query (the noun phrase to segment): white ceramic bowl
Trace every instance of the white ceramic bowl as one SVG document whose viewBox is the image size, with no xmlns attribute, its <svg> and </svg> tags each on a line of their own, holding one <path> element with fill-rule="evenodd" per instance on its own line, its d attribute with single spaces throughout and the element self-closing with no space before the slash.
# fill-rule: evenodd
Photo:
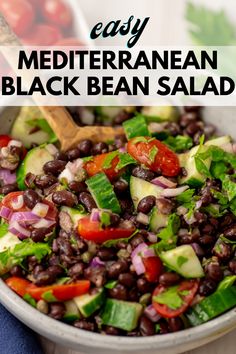
<svg viewBox="0 0 236 354">
<path fill-rule="evenodd" d="M 141 354 L 177 354 L 200 346 L 210 342 L 225 334 L 236 327 L 236 308 L 219 317 L 207 323 L 197 327 L 171 334 L 137 338 L 133 337 L 126 337 L 106 336 L 77 329 L 68 325 L 52 319 L 47 316 L 42 314 L 25 302 L 13 292 L 0 279 L 0 302 L 13 314 L 20 320 L 37 332 L 53 341 L 77 350 L 84 353 L 108 354 L 115 353 L 126 354 L 130 353 Z M 204 111 L 205 119 L 215 124 L 223 134 L 230 134 L 236 139 L 236 110 L 232 108 L 206 108 Z M 17 108 L 12 107 L 4 110 L 1 115 L 0 124 L 0 133 L 6 133 L 8 132 L 17 112 Z"/>
</svg>

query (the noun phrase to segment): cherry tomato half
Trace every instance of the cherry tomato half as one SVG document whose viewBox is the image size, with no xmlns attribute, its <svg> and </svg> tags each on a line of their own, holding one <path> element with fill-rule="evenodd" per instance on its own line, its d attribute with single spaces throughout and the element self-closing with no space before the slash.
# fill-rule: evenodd
<svg viewBox="0 0 236 354">
<path fill-rule="evenodd" d="M 158 303 L 158 301 L 155 297 L 165 292 L 170 289 L 175 287 L 168 288 L 161 285 L 160 285 L 154 290 L 152 303 L 156 311 L 162 316 L 166 318 L 171 318 L 176 317 L 184 313 L 192 301 L 198 289 L 199 284 L 199 280 L 184 280 L 178 285 L 177 290 L 178 296 L 182 299 L 182 303 L 180 307 L 176 309 L 174 309 L 170 307 L 165 304 Z"/>
<path fill-rule="evenodd" d="M 119 157 L 115 156 L 112 160 L 109 165 L 110 165 L 109 168 L 105 168 L 104 165 L 105 162 L 109 156 L 112 156 L 112 153 L 105 153 L 100 155 L 94 156 L 91 160 L 86 163 L 85 162 L 84 168 L 90 177 L 100 172 L 104 172 L 110 180 L 112 180 L 118 176 L 121 172 L 121 170 L 119 171 L 116 170 L 116 167 L 119 162 Z"/>
<path fill-rule="evenodd" d="M 134 228 L 129 229 L 117 228 L 108 228 L 102 229 L 100 223 L 97 221 L 90 221 L 89 217 L 85 217 L 79 220 L 78 228 L 78 232 L 81 237 L 87 240 L 89 240 L 100 244 L 109 240 L 115 239 L 126 238 L 130 237 L 135 230 Z"/>
<path fill-rule="evenodd" d="M 12 276 L 14 277 L 10 277 L 5 281 L 8 286 L 16 293 L 22 297 L 27 293 L 26 288 L 31 284 L 30 281 L 27 280 L 23 278 Z"/>
<path fill-rule="evenodd" d="M 52 45 L 61 39 L 62 36 L 60 30 L 56 27 L 55 27 L 48 25 L 43 24 L 39 24 L 34 27 L 32 32 L 23 38 L 22 37 L 22 41 L 25 45 L 32 46 L 48 46 Z"/>
<path fill-rule="evenodd" d="M 33 23 L 35 16 L 34 10 L 32 6 L 29 1 L 25 0 L 1 0 L 0 3 L 0 11 L 2 12 L 10 26 L 11 26 L 14 32 L 19 36 L 21 36 L 27 34 Z"/>
<path fill-rule="evenodd" d="M 90 287 L 90 281 L 86 280 L 80 280 L 75 283 L 58 285 L 57 284 L 43 287 L 39 287 L 31 283 L 26 289 L 26 292 L 37 301 L 43 299 L 45 294 L 45 300 L 47 301 L 46 295 L 47 297 L 47 295 L 52 298 L 52 301 L 66 301 L 78 296 L 82 295 L 88 292 Z"/>
<path fill-rule="evenodd" d="M 162 262 L 161 261 L 159 257 L 149 257 L 147 258 L 142 258 L 142 261 L 144 265 L 145 269 L 145 276 L 149 282 L 157 282 L 162 272 L 163 268 Z"/>
<path fill-rule="evenodd" d="M 12 140 L 10 136 L 6 135 L 0 135 L 0 148 L 5 147 L 6 147 L 11 140 Z"/>
<path fill-rule="evenodd" d="M 64 1 L 60 0 L 47 0 L 42 2 L 42 13 L 44 17 L 48 22 L 52 24 L 62 26 L 60 27 L 66 28 L 71 25 L 72 21 L 72 13 L 69 7 Z"/>
<path fill-rule="evenodd" d="M 147 137 L 142 140 L 137 140 L 137 138 L 132 138 L 128 143 L 127 150 L 129 154 L 141 164 L 145 165 L 152 170 L 156 172 L 161 172 L 165 176 L 170 177 L 179 175 L 180 170 L 180 166 L 178 158 L 176 154 L 172 151 L 164 144 L 158 140 L 148 137 Z"/>
</svg>

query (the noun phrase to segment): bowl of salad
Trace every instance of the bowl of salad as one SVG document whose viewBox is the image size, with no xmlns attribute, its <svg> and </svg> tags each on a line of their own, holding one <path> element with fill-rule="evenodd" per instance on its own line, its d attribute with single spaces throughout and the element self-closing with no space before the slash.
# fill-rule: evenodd
<svg viewBox="0 0 236 354">
<path fill-rule="evenodd" d="M 124 134 L 112 141 L 96 143 L 89 140 L 80 141 L 76 147 L 66 152 L 61 152 L 55 134 L 36 108 L 12 108 L 3 110 L 0 122 L 0 218 L 0 301 L 13 314 L 37 332 L 59 343 L 84 352 L 110 353 L 115 352 L 179 353 L 209 342 L 226 333 L 236 326 L 236 258 L 235 254 L 236 234 L 236 146 L 230 134 L 234 125 L 232 109 L 224 110 L 224 121 L 222 117 L 222 109 L 187 107 L 180 111 L 171 106 L 161 107 L 124 107 L 68 108 L 79 126 L 96 124 L 124 125 Z"/>
</svg>

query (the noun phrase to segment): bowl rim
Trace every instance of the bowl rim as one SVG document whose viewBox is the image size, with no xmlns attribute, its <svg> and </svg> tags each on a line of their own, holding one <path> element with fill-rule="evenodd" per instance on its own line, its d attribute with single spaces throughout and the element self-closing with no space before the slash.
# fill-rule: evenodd
<svg viewBox="0 0 236 354">
<path fill-rule="evenodd" d="M 104 335 L 83 330 L 53 319 L 46 315 L 41 313 L 22 299 L 16 294 L 5 284 L 3 280 L 0 280 L 0 302 L 15 316 L 35 331 L 49 338 L 53 338 L 57 341 L 66 345 L 74 347 L 77 345 L 87 347 L 99 349 L 106 349 L 130 352 L 148 349 L 167 349 L 176 346 L 185 345 L 195 341 L 199 341 L 211 337 L 214 339 L 215 335 L 219 335 L 231 330 L 236 326 L 236 308 L 231 310 L 217 318 L 206 323 L 195 327 L 177 332 L 164 335 L 156 335 L 148 337 L 128 337 Z"/>
</svg>

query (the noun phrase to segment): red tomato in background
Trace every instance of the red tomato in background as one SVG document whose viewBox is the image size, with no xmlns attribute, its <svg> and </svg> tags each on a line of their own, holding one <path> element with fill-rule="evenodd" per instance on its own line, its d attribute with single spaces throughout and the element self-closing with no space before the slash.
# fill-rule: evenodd
<svg viewBox="0 0 236 354">
<path fill-rule="evenodd" d="M 58 0 L 44 0 L 42 4 L 42 10 L 41 10 L 44 17 L 49 23 L 65 28 L 69 27 L 72 23 L 72 14 L 70 9 L 64 1 Z"/>
<path fill-rule="evenodd" d="M 5 147 L 7 147 L 9 142 L 12 140 L 10 136 L 6 135 L 0 135 L 0 148 Z"/>
<path fill-rule="evenodd" d="M 101 228 L 100 222 L 96 221 L 90 221 L 89 217 L 85 217 L 79 220 L 78 228 L 78 232 L 81 237 L 87 240 L 89 240 L 99 244 L 107 241 L 108 240 L 123 238 L 127 238 L 132 235 L 132 234 L 135 230 L 134 228 L 130 229 L 114 228 L 113 227 L 109 228 L 110 227 L 106 228 L 105 229 Z"/>
<path fill-rule="evenodd" d="M 153 256 L 155 257 L 142 258 L 142 261 L 144 265 L 145 269 L 145 275 L 148 281 L 151 282 L 157 282 L 162 272 L 163 268 L 162 262 L 161 261 L 159 257 L 157 257 Z"/>
<path fill-rule="evenodd" d="M 145 165 L 152 170 L 156 172 L 161 172 L 165 176 L 170 177 L 177 176 L 180 171 L 180 166 L 179 161 L 177 155 L 164 144 L 158 140 L 149 137 L 145 137 L 146 141 L 139 141 L 135 142 L 137 138 L 134 138 L 128 141 L 127 150 L 129 154 L 141 164 Z M 151 153 L 154 152 L 154 154 Z"/>
<path fill-rule="evenodd" d="M 1 0 L 0 3 L 0 10 L 15 33 L 19 36 L 20 36 L 24 35 L 28 33 L 34 21 L 35 17 L 35 13 L 33 8 L 29 1 L 25 0 Z"/>
<path fill-rule="evenodd" d="M 84 46 L 84 42 L 83 44 L 79 39 L 72 37 L 68 37 L 70 38 L 63 38 L 59 40 L 59 41 L 55 43 L 55 46 L 72 46 L 70 47 Z"/>
<path fill-rule="evenodd" d="M 31 46 L 48 46 L 52 45 L 61 39 L 62 36 L 60 30 L 56 27 L 51 26 L 49 25 L 39 24 L 34 27 L 32 32 L 29 35 L 22 38 L 22 42 L 26 45 Z"/>
<path fill-rule="evenodd" d="M 177 317 L 178 316 L 185 312 L 185 311 L 191 303 L 198 289 L 199 284 L 199 280 L 183 280 L 178 286 L 178 293 L 181 298 L 183 302 L 181 306 L 177 309 L 173 309 L 164 304 L 162 304 L 158 303 L 154 298 L 169 289 L 167 287 L 162 286 L 164 285 L 160 285 L 154 290 L 152 303 L 155 309 L 162 317 L 169 318 Z M 188 293 L 185 295 L 181 295 L 181 292 L 183 292 L 185 291 Z"/>
</svg>

